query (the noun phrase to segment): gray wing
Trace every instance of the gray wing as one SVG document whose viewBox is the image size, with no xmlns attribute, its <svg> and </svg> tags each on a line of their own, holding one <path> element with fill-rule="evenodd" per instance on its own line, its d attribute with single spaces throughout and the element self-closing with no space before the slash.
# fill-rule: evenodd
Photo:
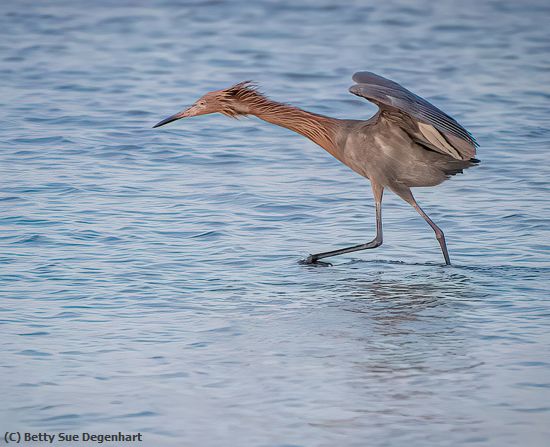
<svg viewBox="0 0 550 447">
<path fill-rule="evenodd" d="M 349 91 L 354 94 L 365 98 L 379 106 L 381 111 L 400 112 L 406 114 L 414 120 L 418 127 L 417 136 L 422 143 L 437 151 L 451 156 L 457 159 L 468 159 L 475 156 L 477 143 L 472 135 L 454 119 L 424 99 L 406 89 L 395 82 L 370 72 L 356 72 L 352 78 L 357 84 L 350 87 Z"/>
</svg>

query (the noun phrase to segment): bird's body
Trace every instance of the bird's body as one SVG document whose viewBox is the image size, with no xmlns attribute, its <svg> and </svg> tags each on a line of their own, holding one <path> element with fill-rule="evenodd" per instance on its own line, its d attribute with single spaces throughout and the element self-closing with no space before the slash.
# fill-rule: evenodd
<svg viewBox="0 0 550 447">
<path fill-rule="evenodd" d="M 397 126 L 383 114 L 378 113 L 368 121 L 350 122 L 346 124 L 341 148 L 345 162 L 351 169 L 367 178 L 391 189 L 402 187 L 422 187 L 438 185 L 452 175 L 473 164 L 470 160 L 459 160 L 432 150 L 428 150 L 423 146 L 412 139 L 410 134 L 401 127 Z"/>
<path fill-rule="evenodd" d="M 249 82 L 239 83 L 227 89 L 208 93 L 188 109 L 159 122 L 156 127 L 181 118 L 217 112 L 233 117 L 244 115 L 253 115 L 263 120 L 292 130 L 309 138 L 354 171 L 370 180 L 376 204 L 377 230 L 376 237 L 368 243 L 329 252 L 310 255 L 304 263 L 319 263 L 320 259 L 345 253 L 376 247 L 382 244 L 381 202 L 384 189 L 388 188 L 413 206 L 419 212 L 435 231 L 447 264 L 450 262 L 443 233 L 431 220 L 417 204 L 411 192 L 410 187 L 433 186 L 479 162 L 474 158 L 477 144 L 472 136 L 452 118 L 434 106 L 394 82 L 369 72 L 359 72 L 352 77 L 357 83 L 349 91 L 378 105 L 381 110 L 368 120 L 337 119 L 305 111 L 296 107 L 274 101 L 264 96 Z"/>
</svg>

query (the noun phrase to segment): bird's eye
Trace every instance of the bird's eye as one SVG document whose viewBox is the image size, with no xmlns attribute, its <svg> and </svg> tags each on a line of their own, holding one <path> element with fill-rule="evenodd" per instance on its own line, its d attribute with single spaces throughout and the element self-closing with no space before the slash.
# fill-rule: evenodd
<svg viewBox="0 0 550 447">
<path fill-rule="evenodd" d="M 200 106 L 204 106 L 206 105 L 205 101 L 199 101 L 198 104 Z"/>
</svg>

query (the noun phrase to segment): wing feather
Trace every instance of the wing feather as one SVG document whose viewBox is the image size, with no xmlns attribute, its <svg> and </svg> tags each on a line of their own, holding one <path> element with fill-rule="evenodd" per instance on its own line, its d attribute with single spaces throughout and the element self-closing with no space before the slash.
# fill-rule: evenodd
<svg viewBox="0 0 550 447">
<path fill-rule="evenodd" d="M 379 106 L 382 112 L 389 110 L 393 112 L 396 110 L 409 116 L 417 123 L 419 130 L 418 134 L 421 139 L 438 151 L 458 159 L 468 159 L 475 156 L 477 143 L 472 135 L 454 119 L 421 97 L 411 92 L 395 82 L 370 72 L 358 72 L 353 75 L 353 79 L 357 84 L 350 87 L 350 93 L 363 97 Z"/>
<path fill-rule="evenodd" d="M 421 122 L 418 122 L 419 129 L 424 137 L 435 147 L 446 153 L 454 158 L 458 159 L 462 158 L 459 152 L 451 145 L 447 141 L 441 133 L 434 127 L 428 124 L 425 124 Z"/>
</svg>

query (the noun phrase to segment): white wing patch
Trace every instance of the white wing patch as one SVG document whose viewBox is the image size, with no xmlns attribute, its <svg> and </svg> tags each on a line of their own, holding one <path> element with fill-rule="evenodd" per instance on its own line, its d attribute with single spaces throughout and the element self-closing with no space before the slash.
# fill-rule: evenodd
<svg viewBox="0 0 550 447">
<path fill-rule="evenodd" d="M 449 144 L 445 138 L 436 128 L 431 125 L 420 122 L 418 122 L 419 129 L 428 142 L 443 152 L 448 154 L 454 158 L 460 160 L 464 159 L 455 148 Z"/>
</svg>

